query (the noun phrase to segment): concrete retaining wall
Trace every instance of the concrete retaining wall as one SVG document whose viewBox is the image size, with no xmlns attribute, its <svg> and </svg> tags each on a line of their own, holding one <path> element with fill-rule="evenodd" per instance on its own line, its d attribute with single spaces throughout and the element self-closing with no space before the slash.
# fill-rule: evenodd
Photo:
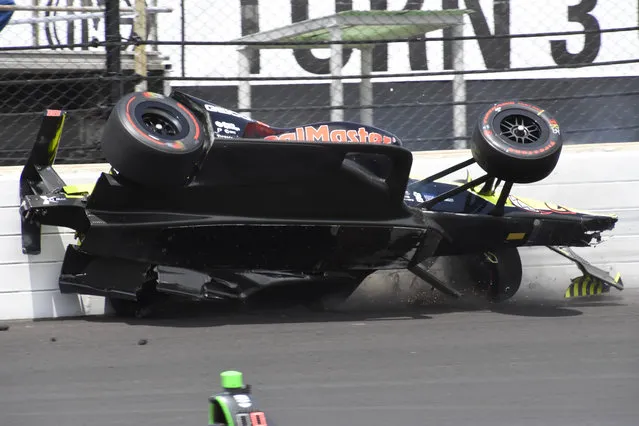
<svg viewBox="0 0 639 426">
<path fill-rule="evenodd" d="M 518 195 L 547 200 L 577 208 L 601 212 L 616 212 L 620 218 L 618 226 L 600 246 L 575 250 L 598 265 L 621 272 L 627 287 L 639 287 L 639 191 L 639 143 L 567 146 L 554 174 L 542 182 L 515 186 L 513 192 Z M 99 315 L 105 312 L 104 299 L 100 297 L 67 295 L 60 294 L 57 287 L 57 279 L 66 244 L 73 242 L 73 232 L 67 228 L 45 227 L 42 244 L 42 254 L 35 256 L 22 255 L 20 233 L 18 182 L 21 167 L 0 168 L 0 320 L 15 319 L 50 318 L 83 315 Z M 579 274 L 574 264 L 544 248 L 524 248 L 522 252 L 525 285 L 537 284 L 562 290 L 567 286 L 568 278 Z M 470 156 L 469 151 L 433 151 L 414 153 L 413 176 L 422 177 L 452 165 Z M 106 165 L 69 165 L 56 168 L 66 182 L 76 184 L 94 182 L 99 173 L 108 169 Z M 481 169 L 474 165 L 470 169 L 473 176 L 481 174 Z"/>
<path fill-rule="evenodd" d="M 0 167 L 0 320 L 17 319 L 50 318 L 97 314 L 104 314 L 104 298 L 89 296 L 63 295 L 58 291 L 57 280 L 66 245 L 74 242 L 73 231 L 67 228 L 43 226 L 42 251 L 40 255 L 23 255 L 21 249 L 20 219 L 18 214 L 19 198 L 18 182 L 21 171 L 20 167 Z M 109 170 L 104 164 L 103 165 L 60 166 L 56 168 L 59 174 L 69 183 L 87 183 L 94 182 L 100 172 Z"/>
</svg>

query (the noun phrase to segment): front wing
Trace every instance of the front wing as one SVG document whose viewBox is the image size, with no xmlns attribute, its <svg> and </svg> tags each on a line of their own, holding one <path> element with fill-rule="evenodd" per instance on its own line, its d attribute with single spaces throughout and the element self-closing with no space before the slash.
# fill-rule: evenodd
<svg viewBox="0 0 639 426">
<path fill-rule="evenodd" d="M 583 275 L 572 279 L 571 284 L 564 294 L 566 298 L 593 296 L 609 292 L 611 287 L 613 287 L 620 291 L 624 289 L 623 282 L 619 273 L 614 277 L 604 270 L 591 264 L 568 247 L 556 247 L 550 246 L 549 248 L 555 252 L 575 262 Z"/>
</svg>

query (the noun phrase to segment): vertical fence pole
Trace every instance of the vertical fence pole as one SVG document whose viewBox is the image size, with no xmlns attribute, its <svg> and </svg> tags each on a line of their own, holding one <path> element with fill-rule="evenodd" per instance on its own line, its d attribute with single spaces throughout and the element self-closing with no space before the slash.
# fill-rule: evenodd
<svg viewBox="0 0 639 426">
<path fill-rule="evenodd" d="M 106 0 L 105 9 L 105 39 L 107 43 L 106 50 L 106 69 L 107 77 L 111 79 L 110 88 L 110 103 L 113 104 L 123 95 L 121 75 L 121 55 L 120 14 L 119 0 Z"/>
<path fill-rule="evenodd" d="M 74 44 L 75 38 L 75 24 L 74 20 L 69 20 L 67 23 L 67 38 L 66 43 L 70 45 Z M 75 5 L 73 0 L 67 0 L 66 5 L 70 7 Z M 75 12 L 71 11 L 67 13 L 75 16 Z M 73 48 L 70 49 L 73 50 Z"/>
<path fill-rule="evenodd" d="M 33 45 L 35 46 L 39 46 L 40 34 L 39 27 L 38 23 L 33 23 L 32 25 L 32 29 Z M 32 17 L 37 19 L 38 17 L 39 19 L 39 12 L 35 10 L 32 13 Z M 39 0 L 32 0 L 32 5 L 35 6 L 39 6 Z"/>
<path fill-rule="evenodd" d="M 243 36 L 260 32 L 259 7 L 258 0 L 241 0 L 241 34 Z M 250 60 L 250 74 L 260 74 L 260 48 L 256 46 L 249 50 Z"/>
<path fill-rule="evenodd" d="M 453 130 L 455 139 L 454 144 L 454 149 L 465 149 L 468 147 L 465 139 L 466 135 L 467 122 L 466 117 L 466 87 L 464 74 L 460 73 L 453 76 L 452 87 L 453 110 Z M 464 41 L 458 39 L 463 37 L 463 17 L 460 17 L 460 22 L 452 27 L 452 36 L 454 39 L 452 42 L 453 70 L 457 71 L 464 71 Z"/>
<path fill-rule="evenodd" d="M 360 88 L 360 106 L 373 104 L 373 85 L 370 76 L 372 72 L 373 52 L 373 46 L 364 46 L 360 48 L 361 56 L 361 75 L 366 76 L 361 79 Z M 360 119 L 363 124 L 373 126 L 373 109 L 369 107 L 360 109 Z"/>
<path fill-rule="evenodd" d="M 181 0 L 181 6 L 180 4 L 181 12 L 181 27 L 180 31 L 181 37 L 181 44 L 180 49 L 181 53 L 180 57 L 181 65 L 181 76 L 185 78 L 185 34 L 186 30 L 185 21 L 185 0 Z"/>
<path fill-rule="evenodd" d="M 147 81 L 147 63 L 146 44 L 141 44 L 135 47 L 134 58 L 135 56 L 135 73 L 143 78 L 141 82 L 136 87 L 135 91 L 146 91 L 148 86 Z M 135 4 L 136 16 L 134 22 L 134 28 L 135 32 L 142 40 L 146 40 L 147 29 L 146 14 L 146 0 L 136 0 Z"/>
<path fill-rule="evenodd" d="M 250 77 L 251 57 L 251 50 L 250 46 L 241 46 L 238 50 L 239 55 L 238 58 L 238 76 L 243 79 L 238 82 L 238 109 L 243 110 L 250 109 L 252 104 L 251 97 L 251 85 L 248 79 Z M 252 114 L 248 111 L 242 111 L 242 114 L 250 118 Z"/>
<path fill-rule="evenodd" d="M 89 41 L 89 26 L 90 22 L 88 19 L 85 19 L 81 20 L 81 43 L 85 46 L 81 47 L 81 50 L 86 50 L 90 49 L 86 45 Z M 86 6 L 90 5 L 87 0 L 82 0 L 81 2 L 81 6 Z"/>
<path fill-rule="evenodd" d="M 150 26 L 150 31 L 151 33 L 150 38 L 155 41 L 159 41 L 158 34 L 158 13 L 153 13 L 150 17 L 151 22 L 149 26 Z M 156 52 L 159 51 L 159 45 L 153 44 L 151 47 L 152 50 Z M 158 6 L 158 0 L 152 0 L 152 7 L 157 8 Z"/>
<path fill-rule="evenodd" d="M 330 72 L 332 76 L 337 77 L 330 80 L 330 101 L 331 107 L 342 107 L 344 102 L 343 83 L 341 77 L 343 65 L 343 55 L 342 57 L 343 48 L 343 44 L 331 44 L 330 47 L 331 52 L 329 62 Z M 341 41 L 342 37 L 341 28 L 336 24 L 328 28 L 330 35 L 332 41 Z M 344 118 L 344 110 L 341 108 L 331 108 L 330 115 L 331 121 L 342 121 Z"/>
</svg>

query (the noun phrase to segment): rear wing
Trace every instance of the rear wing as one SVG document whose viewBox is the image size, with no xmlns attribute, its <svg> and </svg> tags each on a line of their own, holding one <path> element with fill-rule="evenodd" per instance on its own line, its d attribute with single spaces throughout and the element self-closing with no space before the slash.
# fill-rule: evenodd
<svg viewBox="0 0 639 426">
<path fill-rule="evenodd" d="M 52 167 L 56 157 L 62 132 L 67 115 L 65 111 L 57 110 L 45 110 L 36 139 L 26 163 L 23 169 L 20 179 L 20 196 L 23 197 L 27 195 L 38 195 L 52 193 L 62 189 L 64 183 Z"/>
<path fill-rule="evenodd" d="M 65 111 L 48 109 L 44 112 L 36 140 L 20 176 L 19 185 L 20 207 L 22 242 L 22 250 L 24 254 L 39 254 L 41 250 L 41 225 L 46 224 L 62 226 L 78 229 L 86 221 L 81 200 L 76 197 L 69 197 L 64 193 L 65 183 L 53 167 L 67 114 Z"/>
</svg>

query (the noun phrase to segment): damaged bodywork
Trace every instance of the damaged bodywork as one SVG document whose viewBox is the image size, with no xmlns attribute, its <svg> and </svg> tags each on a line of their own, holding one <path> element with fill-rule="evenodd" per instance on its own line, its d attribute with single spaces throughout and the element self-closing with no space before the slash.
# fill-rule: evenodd
<svg viewBox="0 0 639 426">
<path fill-rule="evenodd" d="M 114 109 L 102 144 L 113 169 L 100 175 L 93 186 L 72 186 L 63 181 L 53 167 L 66 115 L 65 111 L 46 110 L 37 139 L 20 178 L 23 253 L 39 254 L 41 225 L 63 226 L 76 231 L 77 242 L 67 247 L 58 283 L 62 292 L 108 296 L 119 311 L 139 310 L 161 294 L 203 301 L 247 301 L 269 289 L 279 289 L 309 304 L 330 293 L 348 297 L 366 277 L 377 270 L 407 269 L 450 297 L 461 297 L 463 293 L 429 271 L 432 259 L 442 256 L 460 256 L 468 267 L 477 269 L 475 286 L 482 286 L 494 300 L 507 300 L 518 290 L 522 272 L 516 248 L 526 246 L 546 246 L 575 262 L 589 281 L 576 281 L 566 293 L 567 297 L 605 292 L 611 287 L 623 289 L 622 281 L 576 255 L 569 247 L 586 247 L 598 242 L 603 232 L 613 229 L 618 219 L 613 215 L 598 215 L 540 201 L 524 199 L 511 194 L 512 183 L 539 180 L 536 169 L 523 170 L 509 181 L 503 170 L 511 170 L 485 152 L 474 153 L 473 158 L 421 180 L 410 179 L 412 155 L 396 136 L 382 129 L 351 123 L 313 123 L 315 140 L 290 141 L 298 135 L 310 135 L 295 128 L 275 128 L 178 91 L 170 97 L 134 93 L 122 101 L 122 119 Z M 488 172 L 479 178 L 448 182 L 441 179 L 476 162 Z M 110 145 L 124 142 L 141 145 L 137 169 L 131 165 L 133 153 L 127 157 Z M 538 134 L 553 142 L 553 120 L 541 122 Z M 171 170 L 173 157 L 156 152 L 183 154 L 183 162 Z M 137 103 L 148 110 L 128 112 Z M 162 125 L 164 133 L 152 133 Z M 166 131 L 173 121 L 174 133 Z M 356 140 L 365 133 L 366 141 Z"/>
</svg>

